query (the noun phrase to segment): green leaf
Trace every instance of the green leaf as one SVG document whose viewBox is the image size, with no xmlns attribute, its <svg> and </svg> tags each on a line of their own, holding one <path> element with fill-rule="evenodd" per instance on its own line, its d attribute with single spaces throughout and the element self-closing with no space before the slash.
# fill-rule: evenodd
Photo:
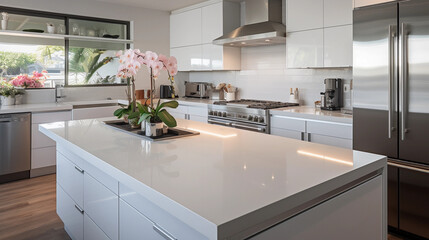
<svg viewBox="0 0 429 240">
<path fill-rule="evenodd" d="M 151 114 L 147 113 L 145 113 L 141 115 L 139 120 L 139 124 L 140 124 L 144 121 L 151 118 Z"/>
<path fill-rule="evenodd" d="M 118 109 L 112 114 L 115 116 L 119 118 L 121 118 L 123 116 L 125 109 L 121 108 L 119 109 Z"/>
<path fill-rule="evenodd" d="M 176 108 L 180 105 L 179 104 L 178 102 L 173 100 L 173 101 L 164 102 L 157 107 L 156 112 L 159 112 L 162 108 L 166 107 L 175 109 Z"/>
<path fill-rule="evenodd" d="M 129 114 L 128 119 L 134 119 L 139 117 L 140 116 L 139 112 L 132 112 L 130 113 Z"/>
<path fill-rule="evenodd" d="M 177 125 L 177 123 L 174 117 L 168 113 L 165 109 L 163 109 L 158 113 L 158 117 L 169 127 L 176 127 Z"/>
</svg>

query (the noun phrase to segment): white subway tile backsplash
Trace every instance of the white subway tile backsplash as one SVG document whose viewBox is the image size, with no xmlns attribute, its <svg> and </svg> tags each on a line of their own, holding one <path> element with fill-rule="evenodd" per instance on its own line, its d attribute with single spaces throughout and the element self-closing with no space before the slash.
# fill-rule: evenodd
<svg viewBox="0 0 429 240">
<path fill-rule="evenodd" d="M 343 78 L 347 84 L 352 78 L 352 68 L 336 69 L 286 69 L 286 49 L 285 45 L 271 45 L 273 46 L 253 47 L 242 48 L 242 71 L 221 71 L 180 73 L 177 78 L 178 89 L 180 94 L 184 96 L 184 81 L 198 82 L 199 81 L 212 83 L 216 85 L 223 82 L 231 84 L 239 88 L 237 96 L 240 98 L 246 98 L 281 101 L 287 101 L 289 97 L 289 88 L 299 88 L 301 104 L 306 105 L 313 105 L 315 100 L 320 100 L 320 92 L 324 92 L 324 85 L 323 80 L 326 78 Z M 350 92 L 345 94 L 345 106 L 350 108 Z"/>
</svg>

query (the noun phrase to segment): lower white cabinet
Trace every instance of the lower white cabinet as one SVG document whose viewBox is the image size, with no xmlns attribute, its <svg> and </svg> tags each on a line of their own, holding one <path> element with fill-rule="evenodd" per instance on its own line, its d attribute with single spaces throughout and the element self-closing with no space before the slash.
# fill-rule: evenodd
<svg viewBox="0 0 429 240">
<path fill-rule="evenodd" d="M 141 214 L 135 209 L 122 200 L 119 201 L 120 214 L 119 218 L 120 218 L 119 222 L 127 222 L 127 224 L 121 224 L 119 232 L 120 232 L 120 239 L 133 240 L 149 239 L 154 240 L 163 240 L 167 239 L 154 230 L 154 223 Z"/>
<path fill-rule="evenodd" d="M 103 240 L 110 240 L 110 239 L 94 222 L 85 212 L 84 217 L 84 239 Z"/>
<path fill-rule="evenodd" d="M 84 170 L 80 167 L 76 165 L 64 156 L 62 153 L 58 152 L 57 155 L 57 182 L 62 188 L 73 200 L 79 207 L 83 208 L 84 204 L 83 203 L 84 194 L 83 190 L 84 182 Z"/>
<path fill-rule="evenodd" d="M 34 169 L 42 168 L 52 166 L 54 167 L 56 164 L 56 147 L 54 146 L 50 146 L 52 147 L 36 148 L 32 149 L 31 154 L 32 163 L 31 164 L 31 168 Z"/>
<path fill-rule="evenodd" d="M 317 143 L 334 146 L 345 148 L 352 149 L 352 124 L 311 120 L 307 119 L 302 119 L 273 115 L 271 118 L 271 134 L 274 135 Z"/>
<path fill-rule="evenodd" d="M 175 109 L 169 109 L 169 113 L 174 117 L 178 119 L 183 119 L 207 123 L 208 117 L 208 112 L 207 107 L 199 107 L 193 106 L 179 105 L 179 107 Z"/>
<path fill-rule="evenodd" d="M 73 120 L 77 120 L 90 119 L 96 118 L 113 117 L 114 115 L 113 116 L 114 111 L 121 107 L 118 106 L 106 106 L 108 107 L 103 107 L 83 108 L 73 109 Z"/>
<path fill-rule="evenodd" d="M 58 183 L 57 185 L 57 213 L 63 222 L 66 230 L 70 237 L 74 240 L 84 240 L 84 212 L 72 199 L 63 189 Z"/>
<path fill-rule="evenodd" d="M 84 173 L 84 207 L 85 213 L 89 215 L 91 219 L 95 221 L 102 231 L 105 232 L 108 237 L 113 240 L 118 240 L 118 203 L 119 199 L 117 195 L 115 194 L 102 184 L 87 173 Z"/>
</svg>

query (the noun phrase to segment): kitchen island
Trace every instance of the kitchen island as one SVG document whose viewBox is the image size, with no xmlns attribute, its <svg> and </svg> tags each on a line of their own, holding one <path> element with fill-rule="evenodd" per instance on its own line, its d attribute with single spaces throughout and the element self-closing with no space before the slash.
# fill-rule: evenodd
<svg viewBox="0 0 429 240">
<path fill-rule="evenodd" d="M 105 125 L 101 120 L 88 120 L 61 122 L 41 125 L 39 130 L 57 142 L 57 213 L 64 222 L 66 230 L 73 239 L 286 239 L 387 239 L 386 158 L 382 156 L 285 138 L 185 120 L 178 120 L 178 127 L 200 132 L 201 135 L 158 142 L 152 142 L 117 130 Z"/>
</svg>

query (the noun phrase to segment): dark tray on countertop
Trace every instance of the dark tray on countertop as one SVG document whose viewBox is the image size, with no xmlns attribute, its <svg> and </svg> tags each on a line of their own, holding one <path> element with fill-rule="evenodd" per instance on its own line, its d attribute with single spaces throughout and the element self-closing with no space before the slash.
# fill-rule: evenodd
<svg viewBox="0 0 429 240">
<path fill-rule="evenodd" d="M 193 136 L 198 135 L 201 133 L 195 131 L 187 130 L 179 128 L 169 128 L 167 133 L 161 136 L 155 137 L 149 137 L 145 136 L 145 132 L 141 131 L 141 129 L 132 129 L 130 125 L 122 120 L 114 120 L 112 121 L 104 121 L 104 123 L 108 126 L 112 127 L 124 132 L 143 138 L 150 141 L 157 141 L 168 140 L 172 139 Z"/>
</svg>

